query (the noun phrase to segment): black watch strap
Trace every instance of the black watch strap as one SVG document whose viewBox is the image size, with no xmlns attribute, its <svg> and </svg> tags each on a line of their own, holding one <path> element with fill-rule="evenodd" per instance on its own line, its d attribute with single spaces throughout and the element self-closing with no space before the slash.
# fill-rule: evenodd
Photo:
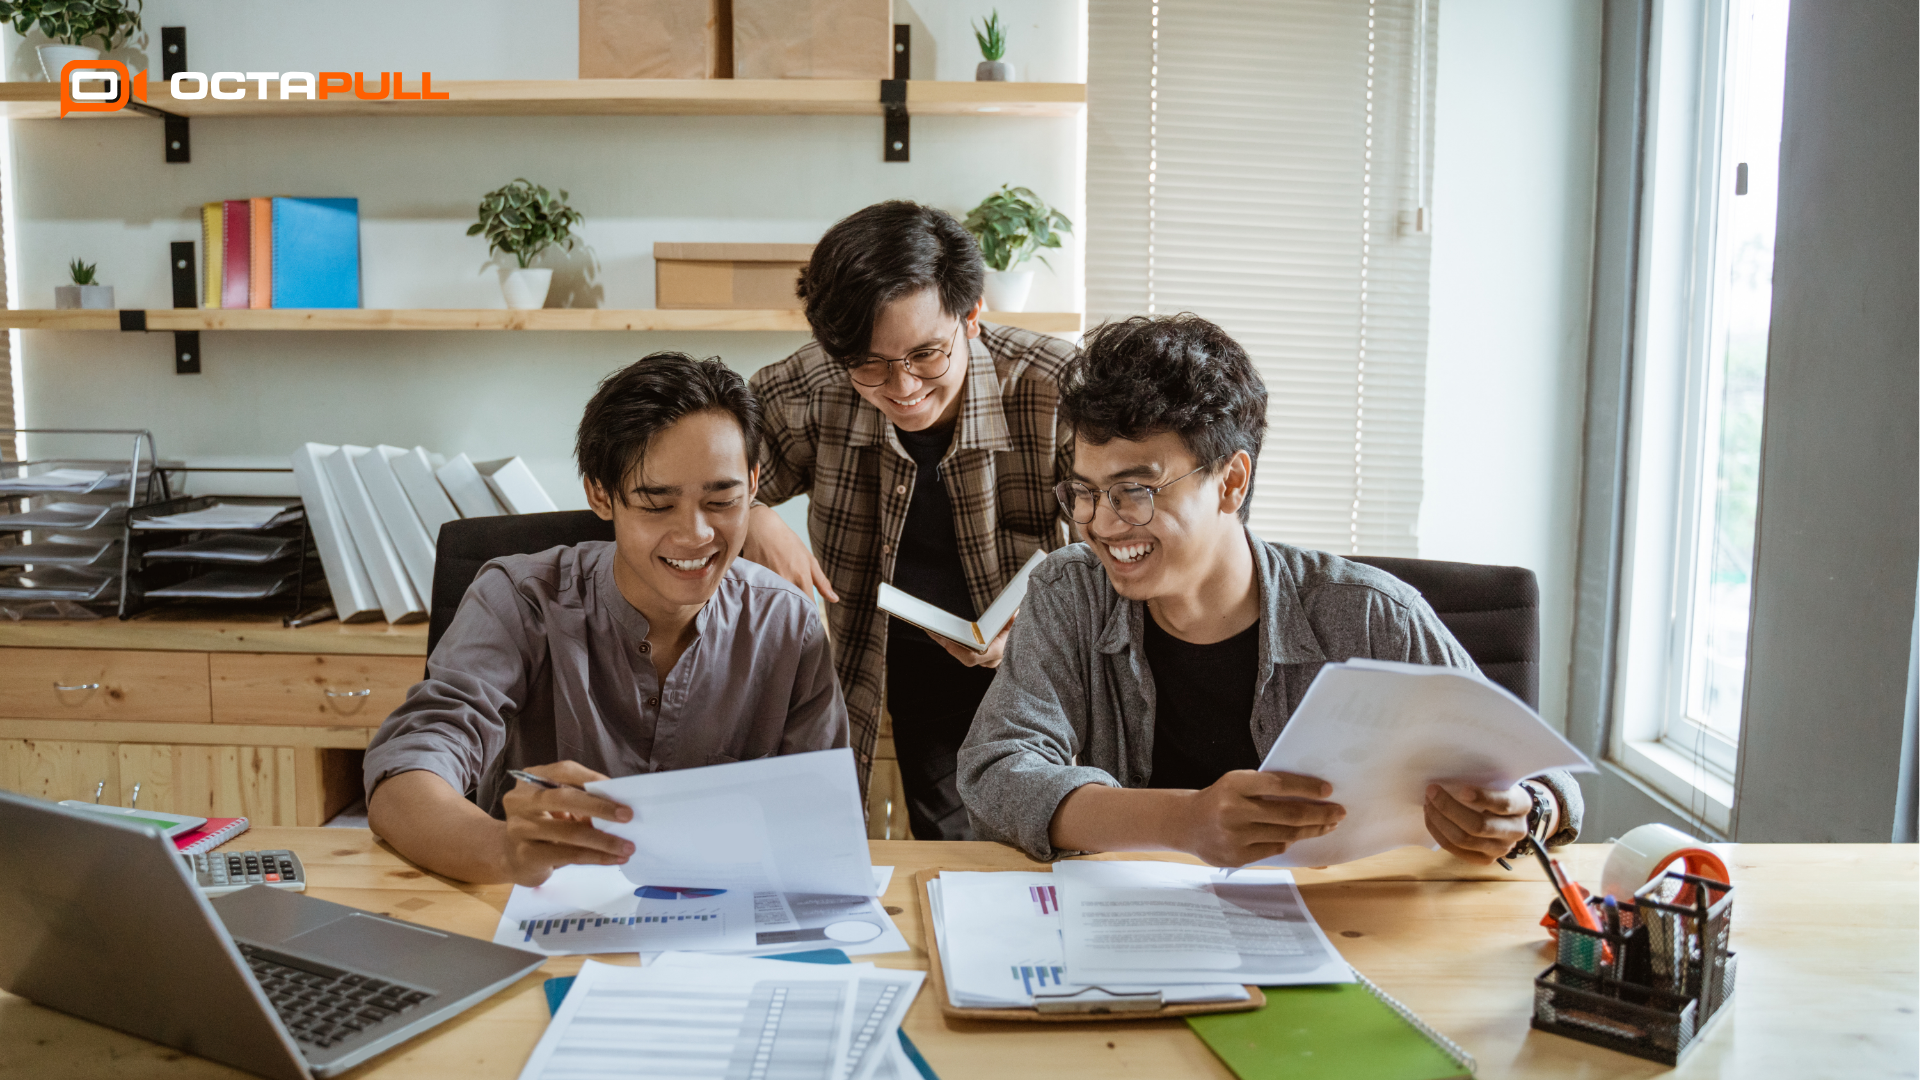
<svg viewBox="0 0 1920 1080">
<path fill-rule="evenodd" d="M 1542 835 L 1549 812 L 1548 795 L 1543 794 L 1539 785 L 1532 783 L 1523 783 L 1524 789 L 1528 792 L 1531 803 L 1525 822 L 1527 837 L 1517 842 L 1508 853 L 1507 858 L 1518 858 L 1531 854 L 1535 844 L 1545 851 L 1546 836 Z"/>
</svg>

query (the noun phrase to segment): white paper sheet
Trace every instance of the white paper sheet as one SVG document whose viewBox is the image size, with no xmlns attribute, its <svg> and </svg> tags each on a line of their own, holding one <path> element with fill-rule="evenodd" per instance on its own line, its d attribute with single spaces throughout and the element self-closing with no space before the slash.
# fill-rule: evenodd
<svg viewBox="0 0 1920 1080">
<path fill-rule="evenodd" d="M 778 1077 L 782 1080 L 859 1080 L 849 1077 L 850 1053 L 861 973 L 825 965 L 783 964 L 777 974 L 724 969 L 614 967 L 587 960 L 520 1075 L 521 1080 L 593 1080 L 613 1076 L 658 1075 L 693 1077 Z"/>
<path fill-rule="evenodd" d="M 138 519 L 133 526 L 137 529 L 156 530 L 251 529 L 298 520 L 302 508 L 297 505 L 230 504 L 217 502 L 210 506 L 189 512 Z"/>
<path fill-rule="evenodd" d="M 1258 864 L 1276 866 L 1322 866 L 1348 862 L 1404 846 L 1437 847 L 1424 822 L 1425 790 L 1430 783 L 1451 781 L 1503 789 L 1549 769 L 1592 771 L 1591 762 L 1516 697 L 1484 677 L 1461 669 L 1358 659 L 1323 667 L 1261 765 L 1263 771 L 1313 775 L 1333 785 L 1331 800 L 1344 806 L 1348 816 L 1328 835 L 1292 844 L 1286 852 Z"/>
<path fill-rule="evenodd" d="M 1033 1005 L 1035 992 L 1071 992 L 1089 983 L 1068 978 L 1059 913 L 1058 878 L 1045 872 L 945 872 L 929 884 L 942 967 L 950 1000 L 955 1007 L 1025 1007 Z M 1247 992 L 1240 983 L 1177 985 L 1129 981 L 1100 984 L 1117 994 L 1162 991 L 1164 1001 L 1177 1002 L 1246 1000 Z"/>
<path fill-rule="evenodd" d="M 1304 985 L 1354 981 L 1352 972 L 1307 910 L 1289 873 L 1281 869 L 1229 872 L 1215 868 L 1153 861 L 1068 861 L 1057 864 L 1053 875 L 1059 883 L 1067 973 L 1076 981 L 1105 985 L 1108 981 L 1205 982 L 1225 980 L 1262 985 Z"/>
<path fill-rule="evenodd" d="M 656 951 L 672 949 L 751 949 L 756 937 L 753 893 L 733 889 L 702 896 L 710 890 L 652 889 L 646 896 L 613 867 L 579 865 L 559 868 L 540 888 L 515 886 L 493 936 L 494 943 L 555 955 Z"/>
</svg>

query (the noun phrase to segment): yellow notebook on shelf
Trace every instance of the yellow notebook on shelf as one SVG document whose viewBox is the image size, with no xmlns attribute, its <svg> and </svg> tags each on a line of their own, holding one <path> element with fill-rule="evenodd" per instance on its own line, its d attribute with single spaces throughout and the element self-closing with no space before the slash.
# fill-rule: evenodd
<svg viewBox="0 0 1920 1080">
<path fill-rule="evenodd" d="M 1357 983 L 1266 988 L 1267 1004 L 1257 1011 L 1188 1016 L 1188 1025 L 1241 1080 L 1453 1080 L 1472 1077 L 1476 1066 L 1472 1057 L 1356 971 Z"/>
<path fill-rule="evenodd" d="M 204 277 L 201 306 L 205 308 L 220 308 L 223 287 L 224 205 L 221 201 L 203 204 L 202 262 L 204 269 Z"/>
</svg>

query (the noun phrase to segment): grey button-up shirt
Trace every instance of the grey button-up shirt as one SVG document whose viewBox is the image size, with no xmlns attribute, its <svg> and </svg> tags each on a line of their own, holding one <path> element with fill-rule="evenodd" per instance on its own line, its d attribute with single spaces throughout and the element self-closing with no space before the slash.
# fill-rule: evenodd
<svg viewBox="0 0 1920 1080">
<path fill-rule="evenodd" d="M 501 797 L 514 783 L 504 770 L 569 759 L 613 777 L 848 746 L 847 716 L 816 607 L 792 585 L 758 564 L 736 558 L 695 621 L 697 636 L 662 684 L 650 656 L 647 619 L 620 594 L 613 577 L 614 543 L 591 542 L 494 560 L 481 569 L 428 663 L 428 675 L 382 725 L 365 755 L 364 778 L 368 796 L 386 776 L 427 769 L 498 817 Z"/>
<path fill-rule="evenodd" d="M 1082 543 L 1053 553 L 1034 573 L 1000 667 L 958 756 L 958 784 L 978 837 L 1010 843 L 1037 860 L 1065 856 L 1050 843 L 1050 825 L 1061 800 L 1083 784 L 1145 788 L 1151 779 L 1156 708 L 1155 684 L 1145 656 L 1143 604 L 1119 597 L 1095 555 Z M 1323 664 L 1362 657 L 1475 669 L 1471 659 L 1415 589 L 1380 570 L 1324 553 L 1264 542 L 1248 532 L 1260 595 L 1258 675 L 1250 731 L 1261 757 L 1268 752 Z M 1553 772 L 1540 777 L 1560 799 L 1562 825 L 1549 842 L 1567 844 L 1577 835 L 1582 813 L 1581 792 L 1569 773 Z"/>
</svg>

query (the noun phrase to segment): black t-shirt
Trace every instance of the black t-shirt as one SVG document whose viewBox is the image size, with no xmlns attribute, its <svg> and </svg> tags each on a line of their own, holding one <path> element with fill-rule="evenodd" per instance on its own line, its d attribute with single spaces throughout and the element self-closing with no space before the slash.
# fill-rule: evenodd
<svg viewBox="0 0 1920 1080">
<path fill-rule="evenodd" d="M 1161 628 L 1148 609 L 1145 620 L 1145 651 L 1157 698 L 1150 788 L 1200 789 L 1209 786 L 1230 770 L 1259 768 L 1260 760 L 1250 731 L 1258 660 L 1259 622 L 1227 640 L 1201 646 L 1178 639 Z"/>
<path fill-rule="evenodd" d="M 895 429 L 902 446 L 915 461 L 916 471 L 905 522 L 895 557 L 892 584 L 897 588 L 964 619 L 973 620 L 976 615 L 959 550 L 952 506 L 938 466 L 958 429 L 956 424 L 941 429 L 916 432 Z M 892 619 L 888 633 L 932 645 L 925 632 L 903 620 Z"/>
</svg>

